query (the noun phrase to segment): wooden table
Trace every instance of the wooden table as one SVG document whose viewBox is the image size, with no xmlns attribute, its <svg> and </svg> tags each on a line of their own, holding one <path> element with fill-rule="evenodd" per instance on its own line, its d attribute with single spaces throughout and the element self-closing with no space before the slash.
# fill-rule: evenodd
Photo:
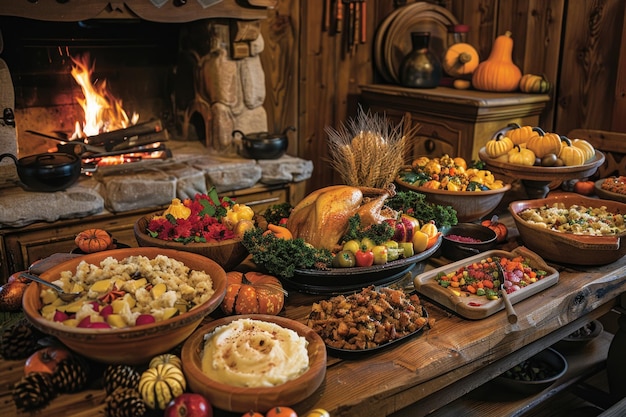
<svg viewBox="0 0 626 417">
<path fill-rule="evenodd" d="M 514 325 L 508 323 L 505 312 L 501 311 L 485 319 L 474 321 L 464 319 L 425 299 L 424 304 L 435 323 L 424 333 L 396 346 L 371 356 L 352 360 L 343 360 L 329 356 L 325 380 L 317 391 L 307 399 L 292 407 L 302 416 L 314 408 L 325 408 L 333 416 L 387 416 L 412 404 L 410 416 L 425 415 L 483 384 L 514 365 L 553 344 L 591 320 L 604 315 L 618 302 L 620 294 L 626 291 L 626 256 L 615 263 L 597 267 L 578 268 L 555 265 L 560 273 L 560 280 L 555 286 L 514 305 L 520 320 Z M 42 412 L 47 416 L 82 417 L 102 415 L 104 392 L 98 388 L 58 397 Z M 23 361 L 0 361 L 0 415 L 29 415 L 17 413 L 10 396 L 10 384 L 21 378 Z M 291 292 L 283 315 L 304 322 L 310 311 L 311 303 L 321 297 Z M 504 248 L 508 250 L 516 244 L 514 236 Z M 240 415 L 217 411 L 218 416 L 236 416 Z"/>
</svg>

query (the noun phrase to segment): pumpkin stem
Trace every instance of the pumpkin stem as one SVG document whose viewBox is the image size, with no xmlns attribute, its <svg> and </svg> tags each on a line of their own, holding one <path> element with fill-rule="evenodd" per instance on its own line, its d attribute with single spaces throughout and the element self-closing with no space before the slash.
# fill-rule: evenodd
<svg viewBox="0 0 626 417">
<path fill-rule="evenodd" d="M 497 216 L 499 215 L 494 214 L 491 219 L 491 224 L 495 225 L 498 224 L 499 217 Z"/>
</svg>

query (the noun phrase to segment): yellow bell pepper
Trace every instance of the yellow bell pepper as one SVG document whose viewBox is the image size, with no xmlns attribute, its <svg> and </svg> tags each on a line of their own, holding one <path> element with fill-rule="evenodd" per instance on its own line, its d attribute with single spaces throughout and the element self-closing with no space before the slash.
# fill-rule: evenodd
<svg viewBox="0 0 626 417">
<path fill-rule="evenodd" d="M 228 209 L 226 215 L 222 219 L 222 223 L 231 229 L 241 220 L 252 220 L 255 214 L 253 210 L 248 206 L 244 204 L 235 204 Z"/>
</svg>

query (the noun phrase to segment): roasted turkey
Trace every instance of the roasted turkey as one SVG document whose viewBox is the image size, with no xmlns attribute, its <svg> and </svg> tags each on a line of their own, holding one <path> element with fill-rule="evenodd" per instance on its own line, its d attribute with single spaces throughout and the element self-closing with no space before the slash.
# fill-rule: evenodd
<svg viewBox="0 0 626 417">
<path fill-rule="evenodd" d="M 336 250 L 342 237 L 346 234 L 349 226 L 349 219 L 356 214 L 360 215 L 362 227 L 380 223 L 386 219 L 397 219 L 397 212 L 385 206 L 385 200 L 395 194 L 393 187 L 386 189 L 337 185 L 319 189 L 311 193 L 295 206 L 288 219 L 286 226 L 292 233 L 295 238 L 301 238 L 313 246 L 320 249 Z"/>
</svg>

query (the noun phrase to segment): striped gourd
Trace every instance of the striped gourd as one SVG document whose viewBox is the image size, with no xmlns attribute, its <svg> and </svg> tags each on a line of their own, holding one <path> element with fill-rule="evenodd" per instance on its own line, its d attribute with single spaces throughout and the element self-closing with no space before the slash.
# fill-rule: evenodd
<svg viewBox="0 0 626 417">
<path fill-rule="evenodd" d="M 181 369 L 175 365 L 170 363 L 159 364 L 143 372 L 139 384 L 139 390 L 145 403 L 152 409 L 157 409 L 164 410 L 170 401 L 183 393 L 186 388 L 186 381 L 183 373 Z"/>
</svg>

